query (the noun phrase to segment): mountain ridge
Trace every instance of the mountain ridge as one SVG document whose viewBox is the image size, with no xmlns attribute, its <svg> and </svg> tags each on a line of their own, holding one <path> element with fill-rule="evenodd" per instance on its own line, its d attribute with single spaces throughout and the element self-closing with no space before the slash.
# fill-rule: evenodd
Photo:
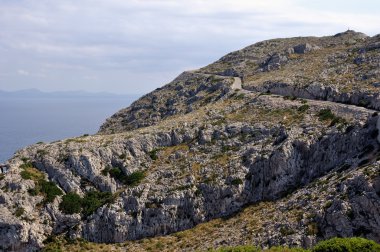
<svg viewBox="0 0 380 252">
<path fill-rule="evenodd" d="M 259 246 L 281 245 L 311 247 L 318 241 L 336 236 L 348 237 L 361 236 L 380 242 L 379 131 L 379 115 L 380 97 L 375 84 L 380 80 L 380 36 L 369 37 L 353 31 L 347 31 L 334 36 L 280 39 L 264 41 L 226 55 L 219 60 L 201 69 L 184 72 L 170 83 L 142 97 L 130 106 L 117 112 L 102 125 L 98 134 L 59 141 L 54 143 L 32 145 L 21 150 L 5 165 L 7 171 L 0 181 L 1 218 L 1 237 L 14 237 L 0 242 L 5 249 L 33 251 L 43 247 L 43 241 L 50 235 L 64 235 L 72 239 L 81 239 L 101 243 L 118 243 L 155 236 L 168 235 L 164 247 L 166 251 L 177 250 L 187 251 L 250 243 Z M 200 238 L 208 240 L 205 244 L 195 237 L 183 236 L 178 233 L 213 220 L 243 213 L 246 206 L 251 214 L 264 217 L 256 224 L 242 225 L 247 217 L 231 220 L 240 222 L 230 229 L 239 236 L 236 240 L 213 227 L 210 240 L 200 231 Z M 50 194 L 44 189 L 45 182 L 52 182 L 62 192 L 49 201 L 45 198 Z M 126 242 L 126 248 L 145 249 L 136 242 Z M 76 204 L 75 213 L 64 209 L 65 204 Z M 89 211 L 86 202 L 91 199 L 97 207 Z M 229 228 L 222 222 L 218 222 L 221 231 Z M 248 207 L 263 203 L 263 208 Z M 187 246 L 181 246 L 186 241 L 194 241 Z M 70 197 L 81 199 L 76 202 L 70 201 Z"/>
</svg>

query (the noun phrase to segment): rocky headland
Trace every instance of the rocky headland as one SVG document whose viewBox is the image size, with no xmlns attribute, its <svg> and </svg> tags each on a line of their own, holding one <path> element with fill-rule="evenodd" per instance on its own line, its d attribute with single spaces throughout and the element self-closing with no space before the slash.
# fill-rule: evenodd
<svg viewBox="0 0 380 252">
<path fill-rule="evenodd" d="M 333 36 L 288 38 L 263 41 L 227 55 L 215 62 L 198 70 L 186 71 L 170 83 L 140 98 L 127 108 L 121 110 L 108 119 L 100 128 L 98 134 L 29 146 L 17 152 L 15 156 L 0 167 L 0 251 L 37 251 L 56 237 L 63 237 L 98 243 L 123 243 L 113 248 L 119 250 L 143 251 L 153 244 L 161 244 L 157 250 L 178 251 L 205 250 L 229 245 L 252 244 L 262 247 L 281 245 L 311 247 L 318 241 L 334 237 L 360 236 L 380 242 L 380 154 L 379 150 L 380 106 L 380 35 L 372 37 L 353 31 L 347 31 Z"/>
</svg>

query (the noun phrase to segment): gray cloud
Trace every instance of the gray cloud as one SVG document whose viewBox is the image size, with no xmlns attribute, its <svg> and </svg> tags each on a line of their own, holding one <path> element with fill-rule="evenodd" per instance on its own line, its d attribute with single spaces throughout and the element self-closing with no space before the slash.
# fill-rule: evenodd
<svg viewBox="0 0 380 252">
<path fill-rule="evenodd" d="M 202 67 L 227 53 L 264 39 L 279 37 L 307 35 L 325 35 L 343 31 L 348 27 L 373 35 L 377 32 L 380 15 L 372 10 L 380 7 L 379 3 L 368 0 L 371 4 L 367 11 L 360 3 L 345 1 L 345 8 L 341 11 L 334 5 L 329 9 L 327 0 L 319 1 L 310 8 L 307 1 L 295 0 L 282 1 L 276 0 L 259 1 L 245 0 L 197 0 L 193 1 L 177 0 L 83 0 L 79 1 L 69 0 L 21 0 L 15 1 L 5 0 L 0 2 L 0 55 L 0 89 L 39 88 L 45 90 L 65 90 L 82 89 L 92 91 L 108 91 L 122 93 L 144 93 L 168 82 L 185 69 Z M 356 11 L 360 4 L 360 14 Z"/>
</svg>

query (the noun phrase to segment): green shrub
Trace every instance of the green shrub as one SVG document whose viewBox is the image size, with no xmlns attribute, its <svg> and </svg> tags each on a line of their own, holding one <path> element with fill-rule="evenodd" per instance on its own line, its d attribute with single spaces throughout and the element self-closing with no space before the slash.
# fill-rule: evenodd
<svg viewBox="0 0 380 252">
<path fill-rule="evenodd" d="M 368 239 L 353 237 L 355 238 L 334 238 L 324 241 L 319 242 L 312 250 L 314 252 L 373 252 L 380 251 L 380 245 L 371 240 L 366 240 Z"/>
<path fill-rule="evenodd" d="M 158 155 L 157 154 L 159 150 L 160 149 L 155 149 L 151 151 L 150 150 L 149 155 L 152 160 L 157 160 L 158 159 Z"/>
<path fill-rule="evenodd" d="M 108 192 L 90 191 L 85 196 L 82 201 L 82 213 L 86 216 L 90 215 L 91 214 L 104 204 L 112 202 L 113 196 L 112 198 L 112 193 Z"/>
<path fill-rule="evenodd" d="M 239 94 L 234 98 L 237 100 L 241 100 L 245 98 L 245 94 L 243 93 Z"/>
<path fill-rule="evenodd" d="M 249 245 L 244 245 L 246 246 L 227 247 L 220 248 L 214 251 L 217 252 L 260 252 L 261 250 L 256 247 Z"/>
<path fill-rule="evenodd" d="M 331 109 L 327 108 L 328 109 L 323 109 L 318 112 L 318 116 L 321 121 L 333 120 L 335 117 L 336 116 L 332 113 Z"/>
<path fill-rule="evenodd" d="M 17 217 L 19 217 L 23 215 L 25 211 L 26 210 L 22 207 L 18 207 L 15 212 L 14 215 Z"/>
<path fill-rule="evenodd" d="M 23 162 L 25 163 L 19 167 L 23 169 L 20 173 L 20 174 L 23 179 L 26 179 L 33 180 L 35 184 L 35 188 L 31 189 L 28 189 L 28 193 L 33 196 L 38 196 L 36 195 L 42 194 L 44 197 L 44 203 L 46 203 L 53 202 L 56 196 L 62 195 L 63 193 L 55 183 L 48 181 L 45 180 L 45 177 L 43 173 L 37 169 L 33 167 L 31 163 L 29 162 Z"/>
<path fill-rule="evenodd" d="M 306 112 L 308 110 L 310 106 L 306 104 L 304 104 L 302 105 L 298 108 L 299 113 L 300 112 Z"/>
<path fill-rule="evenodd" d="M 282 236 L 286 236 L 291 235 L 295 233 L 295 231 L 289 227 L 285 226 L 283 226 L 280 228 L 280 232 Z"/>
<path fill-rule="evenodd" d="M 139 184 L 145 177 L 145 173 L 141 171 L 136 171 L 132 173 L 129 175 L 124 174 L 122 170 L 121 169 L 116 167 L 117 168 L 112 168 L 108 170 L 105 171 L 105 172 L 109 171 L 107 172 L 111 175 L 110 176 L 118 180 L 124 184 L 130 186 L 135 186 Z"/>
<path fill-rule="evenodd" d="M 345 119 L 337 116 L 336 115 L 332 113 L 331 109 L 327 108 L 329 109 L 323 109 L 319 111 L 318 116 L 321 121 L 330 121 L 330 125 L 328 126 L 333 126 L 337 124 L 345 124 L 347 123 Z"/>
<path fill-rule="evenodd" d="M 39 149 L 39 151 L 38 149 L 36 153 L 40 156 L 44 156 L 48 154 L 48 151 L 44 149 Z"/>
<path fill-rule="evenodd" d="M 124 182 L 127 185 L 131 186 L 135 186 L 139 184 L 145 177 L 145 173 L 141 171 L 136 171 L 125 177 Z"/>
<path fill-rule="evenodd" d="M 293 96 L 286 95 L 288 96 L 283 96 L 284 101 L 285 100 L 289 100 L 293 101 L 297 99 L 297 97 L 292 95 Z"/>
<path fill-rule="evenodd" d="M 28 171 L 24 170 L 20 172 L 20 174 L 22 178 L 23 179 L 27 180 L 28 179 L 32 179 L 32 176 Z"/>
<path fill-rule="evenodd" d="M 364 99 L 360 99 L 358 103 L 358 106 L 366 107 L 372 102 L 370 100 Z"/>
<path fill-rule="evenodd" d="M 243 182 L 240 178 L 236 178 L 232 180 L 231 183 L 233 185 L 238 185 L 243 184 Z"/>
<path fill-rule="evenodd" d="M 275 247 L 271 247 L 271 248 L 267 250 L 263 250 L 263 251 L 268 252 L 309 252 L 309 250 L 307 250 L 300 248 L 292 248 L 281 246 L 277 246 Z"/>
<path fill-rule="evenodd" d="M 21 157 L 20 159 L 24 162 L 22 163 L 25 163 L 29 161 L 29 158 L 25 157 Z"/>
<path fill-rule="evenodd" d="M 55 197 L 63 194 L 61 190 L 58 188 L 56 184 L 50 181 L 41 180 L 38 182 L 39 190 L 40 192 L 44 194 L 45 202 L 45 203 L 52 202 L 54 201 Z"/>
<path fill-rule="evenodd" d="M 63 213 L 68 214 L 81 213 L 85 216 L 90 215 L 97 210 L 97 209 L 105 204 L 112 202 L 114 198 L 111 192 L 101 192 L 93 190 L 85 194 L 86 195 L 82 198 L 77 194 L 72 192 L 68 193 L 62 197 L 62 201 L 59 206 L 59 208 Z"/>
<path fill-rule="evenodd" d="M 327 201 L 324 206 L 324 209 L 327 209 L 331 207 L 333 203 L 332 201 Z"/>
<path fill-rule="evenodd" d="M 224 153 L 230 151 L 238 151 L 239 149 L 239 147 L 235 146 L 223 146 L 222 148 L 222 152 Z"/>
<path fill-rule="evenodd" d="M 77 194 L 73 192 L 69 192 L 71 193 L 68 193 L 62 197 L 62 201 L 59 206 L 59 208 L 63 213 L 67 214 L 71 214 L 78 213 L 81 211 L 82 207 L 82 198 Z"/>
<path fill-rule="evenodd" d="M 109 171 L 108 171 L 111 177 L 115 178 L 121 181 L 123 180 L 124 176 L 124 174 L 120 168 L 116 167 L 109 169 Z"/>
</svg>

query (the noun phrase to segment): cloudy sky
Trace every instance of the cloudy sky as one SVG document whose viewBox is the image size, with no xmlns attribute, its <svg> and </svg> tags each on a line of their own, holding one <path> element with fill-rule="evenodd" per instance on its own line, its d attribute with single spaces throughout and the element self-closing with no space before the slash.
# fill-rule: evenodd
<svg viewBox="0 0 380 252">
<path fill-rule="evenodd" d="M 170 82 L 173 78 L 186 69 L 195 69 L 213 62 L 225 54 L 262 40 L 271 38 L 310 35 L 320 36 L 333 34 L 347 30 L 348 28 L 363 32 L 371 36 L 380 33 L 380 0 L 264 0 L 93 0 L 0 0 L 0 90 L 13 90 L 36 88 L 46 91 L 69 90 L 104 91 L 127 94 L 142 94 Z"/>
</svg>

